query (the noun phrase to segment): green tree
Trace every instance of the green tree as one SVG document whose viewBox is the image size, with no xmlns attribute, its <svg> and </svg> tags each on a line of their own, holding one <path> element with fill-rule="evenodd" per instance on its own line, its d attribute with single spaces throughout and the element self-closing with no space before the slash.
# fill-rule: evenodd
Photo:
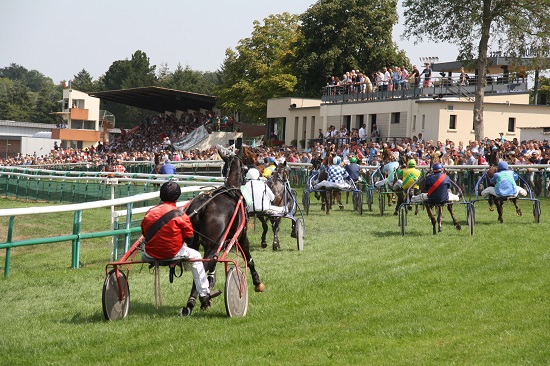
<svg viewBox="0 0 550 366">
<path fill-rule="evenodd" d="M 319 97 L 322 88 L 327 82 L 331 75 L 340 76 L 347 71 L 357 69 L 369 75 L 384 66 L 409 65 L 409 61 L 404 52 L 399 50 L 392 38 L 392 30 L 397 21 L 397 0 L 382 1 L 362 0 L 323 0 L 315 3 L 301 15 L 300 37 L 297 46 L 295 65 L 295 73 L 299 79 L 298 92 L 303 91 L 303 96 L 314 97 Z"/>
<path fill-rule="evenodd" d="M 74 76 L 71 82 L 71 87 L 77 90 L 87 93 L 93 92 L 98 90 L 97 84 L 93 82 L 93 79 L 89 73 L 89 72 L 84 69 L 82 69 L 78 74 Z"/>
<path fill-rule="evenodd" d="M 157 85 L 155 72 L 156 66 L 150 64 L 149 59 L 145 53 L 138 50 L 132 56 L 130 60 L 118 60 L 112 63 L 108 70 L 100 79 L 97 83 L 105 90 L 116 90 L 141 87 L 153 86 Z M 134 107 L 130 107 L 122 104 L 103 101 L 102 108 L 110 111 L 116 116 L 117 126 L 123 128 L 130 128 L 141 122 L 142 115 L 148 112 Z"/>
<path fill-rule="evenodd" d="M 550 10 L 548 1 L 514 0 L 403 0 L 405 12 L 405 25 L 406 31 L 403 36 L 409 39 L 413 37 L 417 40 L 439 42 L 443 41 L 458 45 L 460 60 L 473 60 L 477 64 L 478 76 L 478 87 L 476 91 L 473 115 L 475 135 L 476 139 L 484 138 L 483 103 L 487 80 L 488 52 L 491 47 L 512 58 L 519 58 L 529 49 L 536 54 L 535 60 L 548 57 L 548 39 L 550 27 Z"/>
<path fill-rule="evenodd" d="M 293 56 L 292 46 L 297 40 L 298 16 L 285 13 L 277 15 L 271 15 L 265 19 L 263 24 L 257 21 L 254 22 L 254 28 L 251 37 L 241 40 L 235 50 L 227 49 L 225 58 L 221 71 L 221 85 L 215 92 L 218 98 L 218 105 L 227 110 L 240 112 L 241 118 L 245 120 L 256 122 L 264 120 L 267 112 L 267 100 L 270 98 L 287 96 L 293 92 L 297 81 L 292 72 L 291 60 Z"/>
</svg>

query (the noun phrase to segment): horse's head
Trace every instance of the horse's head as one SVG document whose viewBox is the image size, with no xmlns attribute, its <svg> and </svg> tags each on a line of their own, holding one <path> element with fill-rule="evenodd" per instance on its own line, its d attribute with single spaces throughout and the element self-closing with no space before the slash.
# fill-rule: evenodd
<svg viewBox="0 0 550 366">
<path fill-rule="evenodd" d="M 230 187 L 236 187 L 240 186 L 244 184 L 244 179 L 246 172 L 247 168 L 242 162 L 240 155 L 233 152 L 227 149 L 220 145 L 217 144 L 218 152 L 224 163 L 222 170 L 222 174 L 226 179 L 226 185 Z"/>
</svg>

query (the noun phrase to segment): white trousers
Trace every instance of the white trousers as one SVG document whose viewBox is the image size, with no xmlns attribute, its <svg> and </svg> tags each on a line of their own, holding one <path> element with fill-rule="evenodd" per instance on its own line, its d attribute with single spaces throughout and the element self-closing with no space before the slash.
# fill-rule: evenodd
<svg viewBox="0 0 550 366">
<path fill-rule="evenodd" d="M 198 251 L 188 247 L 184 244 L 180 250 L 177 256 L 197 260 L 190 262 L 192 275 L 195 285 L 200 297 L 207 296 L 210 292 L 209 288 L 209 284 L 204 268 L 203 262 L 198 259 L 202 259 L 202 255 Z"/>
<path fill-rule="evenodd" d="M 495 192 L 495 188 L 493 187 L 488 187 L 481 192 L 482 196 L 486 197 L 489 195 L 497 196 Z M 517 197 L 518 193 L 519 194 L 522 196 L 527 196 L 527 191 L 521 187 L 520 186 L 516 186 L 516 193 L 514 197 Z"/>
</svg>

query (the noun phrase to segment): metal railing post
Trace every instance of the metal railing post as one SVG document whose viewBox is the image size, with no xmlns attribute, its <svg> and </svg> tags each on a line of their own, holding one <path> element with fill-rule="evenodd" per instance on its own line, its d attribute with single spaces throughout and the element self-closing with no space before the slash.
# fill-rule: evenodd
<svg viewBox="0 0 550 366">
<path fill-rule="evenodd" d="M 76 235 L 76 238 L 72 240 L 72 264 L 71 269 L 79 269 L 80 240 L 80 234 L 82 219 L 82 210 L 78 210 L 74 212 L 73 227 L 73 235 Z"/>
<path fill-rule="evenodd" d="M 4 271 L 4 277 L 8 277 L 11 260 L 11 247 L 7 247 L 6 250 L 5 266 Z M 10 216 L 9 218 L 7 238 L 7 243 L 11 243 L 12 241 L 13 232 L 13 228 L 15 216 Z"/>
<path fill-rule="evenodd" d="M 126 224 L 125 229 L 127 229 L 127 230 L 131 228 L 132 217 L 132 213 L 133 203 L 128 203 L 127 205 L 126 220 Z M 125 234 L 124 248 L 125 248 L 124 252 L 127 252 L 130 247 L 130 236 L 131 234 L 129 232 Z"/>
</svg>

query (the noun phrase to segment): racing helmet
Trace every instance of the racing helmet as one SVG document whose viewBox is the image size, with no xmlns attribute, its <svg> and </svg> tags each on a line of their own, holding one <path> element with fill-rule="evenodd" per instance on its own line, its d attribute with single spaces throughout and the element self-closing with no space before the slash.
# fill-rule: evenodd
<svg viewBox="0 0 550 366">
<path fill-rule="evenodd" d="M 498 171 L 501 171 L 508 170 L 508 163 L 505 161 L 501 161 L 500 163 L 499 161 L 497 168 L 498 166 Z"/>
<path fill-rule="evenodd" d="M 180 196 L 181 194 L 181 189 L 179 185 L 175 182 L 173 181 L 168 181 L 161 186 L 160 191 L 160 197 L 161 201 L 166 202 L 176 202 Z"/>
<path fill-rule="evenodd" d="M 259 179 L 260 175 L 259 171 L 255 168 L 250 168 L 247 173 L 246 175 L 246 179 L 249 180 L 255 180 Z"/>
<path fill-rule="evenodd" d="M 443 165 L 440 163 L 435 163 L 432 168 L 433 172 L 439 172 L 443 171 Z"/>
<path fill-rule="evenodd" d="M 350 157 L 349 160 L 350 163 L 357 163 L 357 158 L 355 157 Z"/>
<path fill-rule="evenodd" d="M 275 162 L 275 158 L 271 157 L 268 157 L 268 163 L 270 164 L 274 164 Z"/>
<path fill-rule="evenodd" d="M 335 156 L 333 159 L 333 165 L 340 165 L 341 163 L 341 158 L 339 156 Z"/>
<path fill-rule="evenodd" d="M 416 165 L 416 161 L 412 159 L 410 160 L 409 160 L 407 164 L 409 168 L 414 168 Z"/>
</svg>

